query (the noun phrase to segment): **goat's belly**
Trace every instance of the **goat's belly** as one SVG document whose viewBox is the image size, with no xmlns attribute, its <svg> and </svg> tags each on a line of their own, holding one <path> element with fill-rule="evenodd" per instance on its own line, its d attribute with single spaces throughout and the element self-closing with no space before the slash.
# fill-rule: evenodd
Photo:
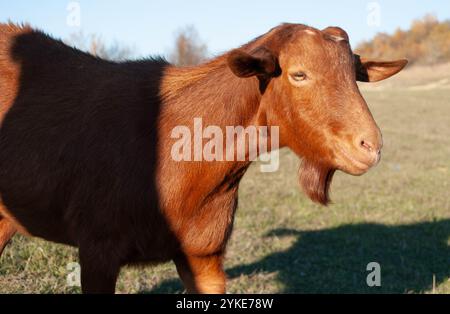
<svg viewBox="0 0 450 314">
<path fill-rule="evenodd" d="M 53 214 L 37 211 L 33 208 L 24 207 L 20 208 L 16 208 L 13 203 L 8 202 L 5 204 L 0 198 L 0 215 L 2 219 L 7 219 L 19 233 L 28 236 L 34 236 L 43 238 L 50 241 L 72 245 L 76 245 L 67 232 L 68 228 L 64 224 L 63 220 Z"/>
<path fill-rule="evenodd" d="M 68 195 L 64 189 L 58 188 L 64 184 L 57 176 L 62 172 L 56 161 L 51 161 L 44 162 L 39 150 L 32 144 L 26 141 L 18 141 L 13 136 L 9 137 L 8 132 L 4 132 L 2 127 L 0 134 L 0 215 L 11 221 L 18 231 L 24 234 L 43 238 L 50 241 L 73 245 L 77 242 L 70 236 L 70 228 L 67 224 L 65 208 Z"/>
</svg>

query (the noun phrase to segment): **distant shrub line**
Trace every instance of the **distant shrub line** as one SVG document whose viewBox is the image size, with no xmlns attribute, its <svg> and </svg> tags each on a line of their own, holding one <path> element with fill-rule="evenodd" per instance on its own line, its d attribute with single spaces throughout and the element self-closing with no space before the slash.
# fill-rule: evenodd
<svg viewBox="0 0 450 314">
<path fill-rule="evenodd" d="M 440 22 L 434 15 L 427 15 L 424 17 L 414 21 L 408 30 L 397 29 L 392 35 L 384 33 L 377 34 L 372 40 L 361 43 L 354 51 L 365 57 L 389 59 L 408 58 L 411 64 L 424 64 L 428 65 L 441 63 L 450 62 L 450 20 Z"/>
</svg>

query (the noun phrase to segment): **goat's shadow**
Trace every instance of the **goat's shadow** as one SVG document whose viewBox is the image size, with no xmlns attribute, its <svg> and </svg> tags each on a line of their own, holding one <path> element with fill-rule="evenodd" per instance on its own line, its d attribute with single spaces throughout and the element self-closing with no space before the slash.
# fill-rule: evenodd
<svg viewBox="0 0 450 314">
<path fill-rule="evenodd" d="M 296 238 L 294 244 L 284 251 L 273 253 L 256 262 L 227 269 L 227 274 L 230 279 L 243 275 L 251 275 L 263 272 L 276 272 L 276 279 L 283 285 L 282 293 L 393 293 L 422 292 L 431 290 L 434 276 L 436 286 L 448 279 L 450 272 L 450 219 L 407 225 L 390 226 L 377 224 L 352 224 L 330 229 L 311 231 L 301 231 L 286 229 L 277 229 L 270 232 L 265 236 L 276 237 L 292 236 Z M 162 282 L 150 291 L 142 291 L 142 293 L 171 293 L 184 291 L 179 280 L 172 279 Z M 381 273 L 381 287 L 368 287 L 366 279 L 370 272 L 365 269 L 370 262 L 380 263 Z"/>
</svg>

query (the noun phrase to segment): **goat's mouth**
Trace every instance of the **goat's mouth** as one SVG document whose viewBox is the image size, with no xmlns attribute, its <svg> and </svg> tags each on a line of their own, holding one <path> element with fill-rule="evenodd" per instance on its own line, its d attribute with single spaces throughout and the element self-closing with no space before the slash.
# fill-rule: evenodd
<svg viewBox="0 0 450 314">
<path fill-rule="evenodd" d="M 357 155 L 353 154 L 347 149 L 343 147 L 338 145 L 337 149 L 338 153 L 337 161 L 338 169 L 352 175 L 356 175 L 358 176 L 363 174 L 367 172 L 371 168 L 379 162 L 379 156 L 375 158 L 370 159 L 357 157 Z"/>
</svg>

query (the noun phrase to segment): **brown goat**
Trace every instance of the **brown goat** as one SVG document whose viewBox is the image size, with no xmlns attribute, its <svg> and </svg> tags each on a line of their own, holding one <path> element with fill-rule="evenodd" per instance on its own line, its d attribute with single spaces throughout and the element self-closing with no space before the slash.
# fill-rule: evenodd
<svg viewBox="0 0 450 314">
<path fill-rule="evenodd" d="M 225 293 L 225 277 L 222 265 L 226 244 L 231 233 L 236 208 L 239 182 L 251 162 L 250 158 L 243 161 L 176 161 L 170 153 L 176 140 L 171 134 L 178 125 L 192 127 L 195 118 L 202 118 L 203 124 L 225 130 L 226 126 L 279 126 L 279 147 L 288 147 L 303 159 L 300 174 L 301 185 L 312 201 L 328 204 L 328 190 L 335 169 L 359 176 L 379 161 L 382 144 L 381 135 L 355 81 L 378 81 L 394 75 L 406 65 L 406 60 L 380 62 L 365 60 L 352 53 L 347 35 L 341 28 L 331 27 L 321 31 L 304 25 L 283 24 L 243 46 L 196 67 L 175 67 L 160 59 L 116 63 L 103 60 L 69 47 L 30 27 L 0 23 L 0 252 L 15 231 L 79 247 L 82 287 L 84 293 L 114 292 L 116 279 L 122 265 L 141 263 L 173 261 L 188 292 Z M 275 136 L 269 131 L 267 139 Z"/>
</svg>

